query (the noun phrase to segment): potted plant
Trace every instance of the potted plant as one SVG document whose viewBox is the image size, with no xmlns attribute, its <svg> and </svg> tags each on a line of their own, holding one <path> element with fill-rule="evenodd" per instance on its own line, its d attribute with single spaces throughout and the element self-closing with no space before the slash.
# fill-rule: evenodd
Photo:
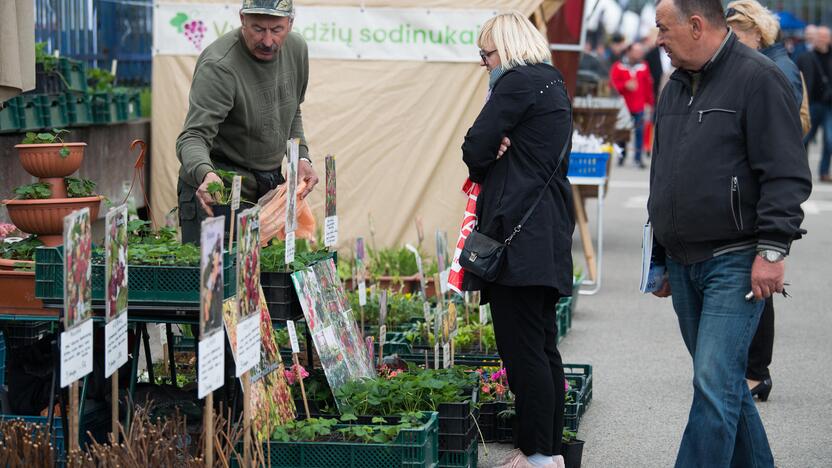
<svg viewBox="0 0 832 468">
<path fill-rule="evenodd" d="M 62 244 L 63 218 L 74 211 L 86 207 L 90 208 L 92 220 L 97 218 L 101 200 L 105 197 L 94 194 L 95 183 L 85 179 L 65 178 L 44 178 L 39 182 L 18 187 L 14 191 L 16 198 L 4 201 L 12 221 L 21 231 L 38 235 L 45 246 L 53 246 Z"/>
<path fill-rule="evenodd" d="M 49 132 L 27 132 L 21 143 L 15 146 L 21 164 L 26 171 L 34 176 L 42 179 L 61 178 L 71 175 L 79 168 L 83 159 L 86 143 L 78 142 L 65 142 L 62 137 L 70 131 L 62 129 L 54 129 Z"/>
<path fill-rule="evenodd" d="M 291 272 L 302 269 L 313 263 L 330 257 L 332 254 L 326 250 L 312 250 L 307 240 L 300 240 L 296 242 L 296 250 L 295 261 L 290 265 L 285 265 L 285 242 L 275 239 L 267 246 L 261 249 L 260 265 L 261 273 L 260 277 L 264 295 L 272 320 L 291 320 L 304 316 L 290 276 Z"/>
<path fill-rule="evenodd" d="M 577 434 L 564 428 L 563 432 L 561 454 L 564 458 L 566 468 L 580 468 L 582 459 L 582 453 L 585 441 L 577 439 Z"/>
<path fill-rule="evenodd" d="M 13 237 L 4 239 L 0 245 L 0 270 L 5 270 L 32 271 L 34 267 L 34 257 L 35 249 L 43 244 L 34 234 L 25 238 Z"/>
</svg>

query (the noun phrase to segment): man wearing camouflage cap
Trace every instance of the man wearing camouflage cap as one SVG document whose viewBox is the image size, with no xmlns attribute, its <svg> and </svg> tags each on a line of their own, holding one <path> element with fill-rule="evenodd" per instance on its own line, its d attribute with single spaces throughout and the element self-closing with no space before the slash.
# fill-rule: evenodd
<svg viewBox="0 0 832 468">
<path fill-rule="evenodd" d="M 280 169 L 288 138 L 300 138 L 299 179 L 308 182 L 302 197 L 307 196 L 319 180 L 312 166 L 304 134 L 300 105 L 304 99 L 308 81 L 308 52 L 306 43 L 300 34 L 292 32 L 294 13 L 293 0 L 244 0 L 240 13 L 241 27 L 221 36 L 201 53 L 195 68 L 189 101 L 189 108 L 183 130 L 177 139 L 176 152 L 181 163 L 178 186 L 179 217 L 183 242 L 198 242 L 201 221 L 208 215 L 213 215 L 211 206 L 216 202 L 207 191 L 208 183 L 221 181 L 215 171 L 219 169 L 234 171 L 243 176 L 242 198 L 253 201 L 284 182 Z"/>
</svg>

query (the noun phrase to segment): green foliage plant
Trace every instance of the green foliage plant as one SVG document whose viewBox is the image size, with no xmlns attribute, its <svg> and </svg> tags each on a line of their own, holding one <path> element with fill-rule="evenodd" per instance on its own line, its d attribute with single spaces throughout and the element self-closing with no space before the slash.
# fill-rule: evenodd
<svg viewBox="0 0 832 468">
<path fill-rule="evenodd" d="M 25 200 L 42 199 L 47 199 L 51 197 L 52 193 L 51 184 L 39 182 L 20 186 L 13 190 L 17 199 Z"/>
<path fill-rule="evenodd" d="M 42 132 L 38 133 L 34 132 L 27 132 L 21 143 L 24 144 L 50 144 L 61 143 L 62 145 L 59 153 L 62 158 L 65 158 L 69 156 L 70 152 L 64 143 L 62 135 L 70 133 L 69 131 L 64 129 L 53 129 L 49 132 Z"/>
</svg>

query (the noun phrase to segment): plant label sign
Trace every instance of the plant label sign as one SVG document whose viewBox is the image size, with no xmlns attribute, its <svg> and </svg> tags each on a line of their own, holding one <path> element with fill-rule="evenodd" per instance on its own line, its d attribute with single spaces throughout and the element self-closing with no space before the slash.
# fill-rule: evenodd
<svg viewBox="0 0 832 468">
<path fill-rule="evenodd" d="M 300 352 L 298 340 L 295 325 L 293 320 L 287 320 L 287 328 L 290 340 L 291 348 L 293 353 L 298 353 Z"/>
<path fill-rule="evenodd" d="M 336 208 L 336 176 L 335 157 L 332 155 L 327 155 L 325 160 L 326 172 L 326 189 L 325 212 L 326 214 L 324 226 L 324 242 L 326 247 L 332 247 L 336 245 L 338 241 L 338 220 Z"/>
<path fill-rule="evenodd" d="M 292 139 L 287 141 L 287 197 L 286 216 L 285 231 L 287 235 L 287 245 L 288 243 L 288 233 L 296 231 L 297 225 L 296 203 L 297 201 L 298 175 L 299 139 Z"/>
<path fill-rule="evenodd" d="M 232 181 L 232 187 L 231 210 L 235 211 L 239 210 L 240 204 L 241 182 L 242 176 L 238 175 L 234 175 Z"/>
<path fill-rule="evenodd" d="M 260 344 L 261 340 L 260 323 L 260 316 L 257 314 L 253 314 L 243 318 L 237 323 L 236 333 L 237 349 L 237 356 L 236 377 L 240 377 L 260 362 Z"/>
<path fill-rule="evenodd" d="M 387 290 L 382 290 L 379 294 L 379 327 L 385 326 L 388 311 L 387 308 Z"/>
<path fill-rule="evenodd" d="M 366 282 L 363 277 L 359 280 L 358 289 L 359 305 L 363 307 L 367 305 L 367 293 Z"/>
<path fill-rule="evenodd" d="M 416 248 L 410 244 L 406 244 L 406 248 L 414 254 L 416 261 L 420 282 L 421 293 L 424 300 L 427 300 L 426 289 L 426 279 L 425 279 L 422 261 L 420 254 L 417 248 Z"/>
<path fill-rule="evenodd" d="M 88 320 L 70 329 L 61 333 L 60 341 L 61 361 L 61 387 L 64 388 L 76 381 L 91 373 L 93 369 L 93 324 L 92 320 Z"/>
<path fill-rule="evenodd" d="M 431 321 L 431 316 L 432 314 L 430 304 L 430 303 L 426 301 L 424 302 L 423 303 L 423 315 L 425 323 L 430 323 Z"/>
<path fill-rule="evenodd" d="M 480 305 L 479 308 L 479 321 L 481 325 L 486 325 L 488 322 L 488 306 L 486 305 Z"/>
<path fill-rule="evenodd" d="M 451 358 L 450 345 L 449 343 L 445 343 L 442 348 L 443 364 L 443 368 L 450 368 L 451 366 Z"/>
<path fill-rule="evenodd" d="M 449 291 L 448 282 L 450 273 L 450 269 L 445 269 L 439 273 L 440 283 L 440 293 L 445 294 Z"/>
<path fill-rule="evenodd" d="M 127 260 L 128 238 L 127 226 L 128 218 L 128 208 L 126 204 L 110 209 L 106 217 L 105 230 L 105 283 L 106 287 L 105 308 L 105 377 L 109 377 L 120 367 L 127 362 L 128 356 L 128 319 L 127 315 L 128 295 L 128 264 Z"/>
<path fill-rule="evenodd" d="M 286 232 L 285 247 L 285 256 L 284 261 L 287 266 L 292 264 L 294 261 L 296 253 L 296 236 L 294 231 Z"/>
<path fill-rule="evenodd" d="M 236 363 L 236 377 L 241 376 L 260 362 L 260 350 L 261 334 L 260 323 L 261 301 L 260 266 L 260 207 L 256 206 L 238 214 L 236 219 L 237 247 L 237 316 L 235 321 Z"/>
<path fill-rule="evenodd" d="M 203 221 L 201 227 L 200 298 L 200 332 L 198 370 L 198 397 L 203 398 L 209 393 L 221 387 L 223 383 L 224 357 L 223 311 L 224 279 L 223 274 L 224 216 L 209 218 Z"/>
<path fill-rule="evenodd" d="M 213 391 L 222 387 L 224 378 L 224 338 L 222 332 L 215 332 L 205 338 L 200 340 L 198 344 L 199 357 L 198 364 L 198 398 L 201 399 Z"/>
<path fill-rule="evenodd" d="M 91 276 L 91 242 L 90 209 L 84 208 L 65 216 L 63 226 L 63 238 L 65 251 L 63 268 L 64 282 L 64 318 L 66 331 L 61 334 L 61 386 L 65 387 L 84 376 L 92 372 L 93 341 L 92 337 Z"/>
</svg>

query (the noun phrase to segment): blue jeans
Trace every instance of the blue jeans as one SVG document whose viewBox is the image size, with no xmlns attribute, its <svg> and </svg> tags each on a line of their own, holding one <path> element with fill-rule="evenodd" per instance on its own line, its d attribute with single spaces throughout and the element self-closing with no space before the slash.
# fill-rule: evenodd
<svg viewBox="0 0 832 468">
<path fill-rule="evenodd" d="M 683 340 L 693 359 L 694 373 L 694 395 L 687 425 L 680 446 L 675 466 L 679 468 L 698 467 L 734 467 L 753 468 L 774 467 L 773 459 L 764 428 L 745 380 L 749 346 L 758 324 L 765 301 L 745 301 L 744 297 L 751 289 L 751 269 L 756 253 L 752 250 L 719 256 L 696 264 L 683 265 L 668 258 L 667 264 L 674 308 L 678 317 Z"/>
<path fill-rule="evenodd" d="M 634 129 L 634 136 L 635 140 L 634 145 L 634 157 L 636 163 L 640 163 L 643 150 L 644 134 L 644 112 L 632 113 Z"/>
<path fill-rule="evenodd" d="M 815 103 L 810 105 L 811 129 L 804 139 L 804 145 L 808 146 L 808 143 L 814 139 L 818 129 L 822 130 L 823 134 L 821 155 L 819 171 L 819 175 L 830 175 L 830 161 L 832 158 L 832 105 Z"/>
</svg>

